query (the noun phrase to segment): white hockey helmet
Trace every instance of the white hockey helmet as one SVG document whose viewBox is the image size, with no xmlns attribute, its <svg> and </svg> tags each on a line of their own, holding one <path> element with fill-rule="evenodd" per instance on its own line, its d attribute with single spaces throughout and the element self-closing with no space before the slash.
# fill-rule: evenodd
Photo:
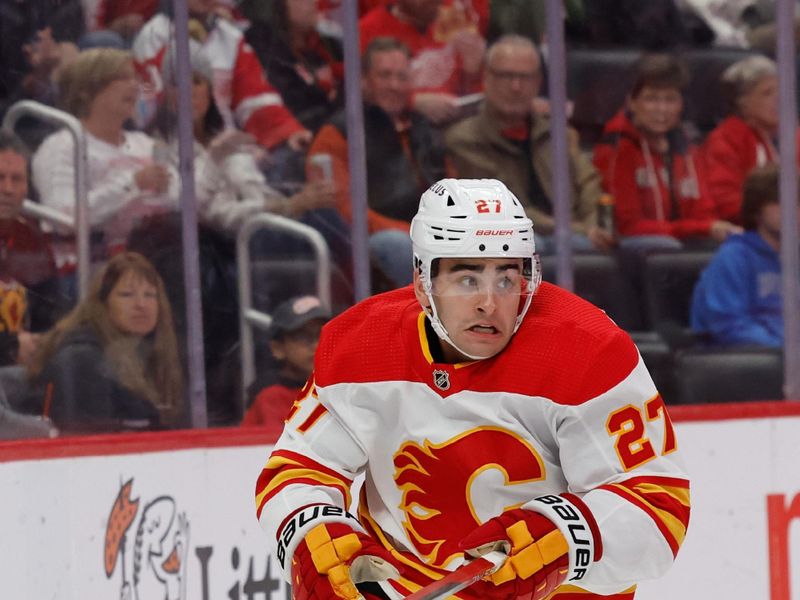
<svg viewBox="0 0 800 600">
<path fill-rule="evenodd" d="M 518 199 L 502 182 L 492 179 L 443 179 L 434 184 L 422 194 L 418 211 L 412 221 L 410 233 L 414 252 L 414 267 L 418 272 L 431 306 L 428 313 L 433 328 L 440 337 L 468 357 L 475 359 L 487 358 L 470 355 L 455 345 L 438 317 L 432 294 L 433 286 L 431 271 L 434 260 L 441 258 L 523 258 L 524 286 L 514 330 L 516 332 L 529 308 L 532 298 L 541 282 L 541 267 L 535 252 L 533 224 Z"/>
</svg>

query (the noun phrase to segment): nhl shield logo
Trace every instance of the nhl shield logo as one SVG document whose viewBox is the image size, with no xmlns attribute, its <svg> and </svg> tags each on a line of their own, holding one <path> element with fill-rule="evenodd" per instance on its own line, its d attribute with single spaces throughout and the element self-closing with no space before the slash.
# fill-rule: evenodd
<svg viewBox="0 0 800 600">
<path fill-rule="evenodd" d="M 435 386 L 444 392 L 450 388 L 449 373 L 444 370 L 433 370 L 433 378 Z"/>
</svg>

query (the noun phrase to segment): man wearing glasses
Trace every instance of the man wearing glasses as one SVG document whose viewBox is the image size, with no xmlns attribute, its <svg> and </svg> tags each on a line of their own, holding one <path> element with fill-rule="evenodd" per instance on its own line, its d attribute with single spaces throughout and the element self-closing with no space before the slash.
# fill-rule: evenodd
<svg viewBox="0 0 800 600">
<path fill-rule="evenodd" d="M 323 330 L 312 376 L 287 417 L 286 426 L 256 485 L 257 514 L 296 599 L 400 599 L 443 577 L 473 557 L 497 550 L 507 555 L 498 570 L 455 595 L 465 600 L 604 598 L 632 600 L 637 582 L 659 576 L 670 566 L 684 538 L 689 516 L 689 486 L 667 411 L 631 339 L 601 311 L 567 291 L 542 282 L 531 223 L 518 200 L 500 181 L 443 179 L 424 192 L 411 227 L 415 272 L 413 285 L 367 299 L 330 322 Z M 365 476 L 356 514 L 351 514 L 351 483 L 358 476 Z"/>
<path fill-rule="evenodd" d="M 548 115 L 534 107 L 544 104 L 538 96 L 542 80 L 540 59 L 536 47 L 529 39 L 515 35 L 505 35 L 486 51 L 483 74 L 484 100 L 477 114 L 454 125 L 446 132 L 445 141 L 448 153 L 459 177 L 474 178 L 495 177 L 504 182 L 523 204 L 528 215 L 536 224 L 537 250 L 541 256 L 555 253 L 552 176 L 552 145 Z M 571 130 L 569 141 L 569 163 L 571 207 L 572 243 L 575 251 L 607 250 L 615 243 L 611 233 L 597 226 L 597 205 L 602 193 L 600 176 L 589 160 L 580 150 L 576 133 Z"/>
</svg>

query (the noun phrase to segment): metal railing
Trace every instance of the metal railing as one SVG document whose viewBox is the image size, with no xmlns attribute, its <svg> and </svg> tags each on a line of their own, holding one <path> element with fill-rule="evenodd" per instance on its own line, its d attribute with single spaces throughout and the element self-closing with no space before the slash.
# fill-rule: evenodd
<svg viewBox="0 0 800 600">
<path fill-rule="evenodd" d="M 37 220 L 47 222 L 72 233 L 75 231 L 75 220 L 71 217 L 57 210 L 25 198 L 23 202 L 21 209 L 22 214 Z"/>
<path fill-rule="evenodd" d="M 75 218 L 59 223 L 64 226 L 69 227 L 75 232 L 77 244 L 77 260 L 79 297 L 83 298 L 88 290 L 90 273 L 90 234 L 88 216 L 88 168 L 86 139 L 80 121 L 70 114 L 31 100 L 24 100 L 11 105 L 3 119 L 2 128 L 13 132 L 18 121 L 24 116 L 31 116 L 46 122 L 65 127 L 71 133 L 74 142 L 75 184 Z M 52 222 L 58 222 L 52 211 L 41 212 L 43 218 Z M 36 203 L 28 203 L 28 210 L 32 210 L 30 205 Z M 46 208 L 40 206 L 37 210 Z"/>
<path fill-rule="evenodd" d="M 246 409 L 247 387 L 255 380 L 255 353 L 253 327 L 265 330 L 272 324 L 272 317 L 268 314 L 253 308 L 252 293 L 252 264 L 250 252 L 250 242 L 254 234 L 265 229 L 276 229 L 305 239 L 313 249 L 316 265 L 316 295 L 325 307 L 331 309 L 331 272 L 330 253 L 327 245 L 321 234 L 311 227 L 288 218 L 265 213 L 250 218 L 242 225 L 237 236 L 237 257 L 239 304 L 240 339 L 242 378 L 242 410 Z"/>
</svg>

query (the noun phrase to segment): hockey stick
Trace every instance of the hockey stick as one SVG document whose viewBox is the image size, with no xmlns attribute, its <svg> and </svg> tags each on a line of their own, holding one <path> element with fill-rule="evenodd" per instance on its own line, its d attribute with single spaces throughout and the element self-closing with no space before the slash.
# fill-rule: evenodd
<svg viewBox="0 0 800 600">
<path fill-rule="evenodd" d="M 461 566 L 445 577 L 426 586 L 406 597 L 405 600 L 442 600 L 473 584 L 484 577 L 493 573 L 500 567 L 507 558 L 507 554 L 497 551 L 492 551 Z"/>
</svg>

